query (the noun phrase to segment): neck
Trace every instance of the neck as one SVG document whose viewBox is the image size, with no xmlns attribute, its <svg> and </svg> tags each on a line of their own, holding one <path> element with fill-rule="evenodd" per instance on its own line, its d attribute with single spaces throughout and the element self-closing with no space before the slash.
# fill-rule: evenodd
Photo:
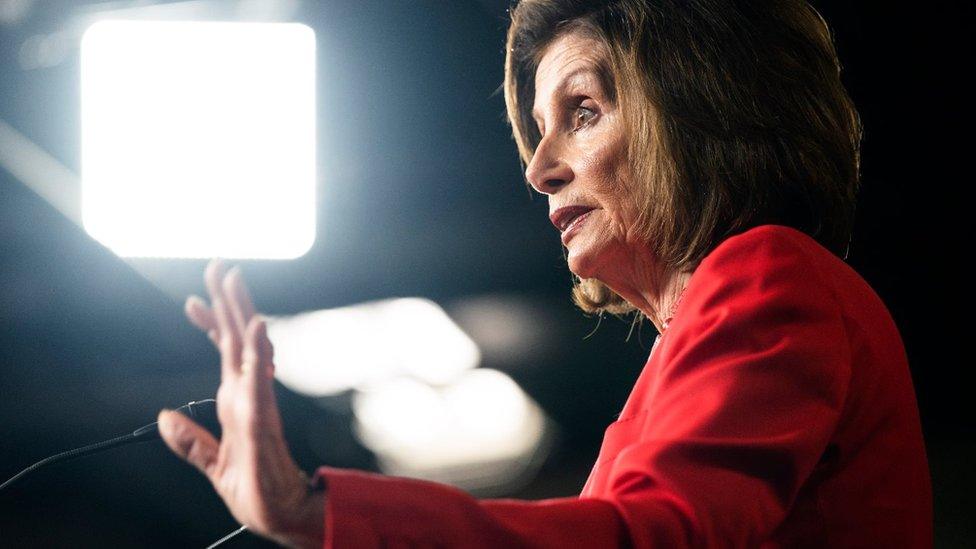
<svg viewBox="0 0 976 549">
<path fill-rule="evenodd" d="M 663 333 L 669 323 L 680 298 L 692 275 L 692 271 L 670 272 L 663 280 L 659 291 L 655 293 L 648 291 L 642 294 L 643 299 L 640 305 L 633 303 L 642 313 L 650 319 L 659 333 Z"/>
<path fill-rule="evenodd" d="M 634 270 L 637 276 L 628 277 L 628 283 L 621 283 L 613 284 L 608 281 L 604 281 L 610 288 L 634 306 L 652 322 L 659 333 L 663 332 L 683 291 L 687 285 L 695 269 L 680 271 L 664 271 L 646 266 Z"/>
</svg>

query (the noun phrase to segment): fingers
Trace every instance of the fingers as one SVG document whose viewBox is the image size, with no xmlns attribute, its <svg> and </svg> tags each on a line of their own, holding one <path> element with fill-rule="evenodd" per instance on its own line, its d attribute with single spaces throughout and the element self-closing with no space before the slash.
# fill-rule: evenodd
<svg viewBox="0 0 976 549">
<path fill-rule="evenodd" d="M 221 282 L 225 276 L 226 268 L 224 264 L 218 259 L 213 259 L 208 264 L 205 270 L 204 279 L 207 289 L 212 301 L 222 294 L 222 286 Z"/>
<path fill-rule="evenodd" d="M 212 481 L 218 454 L 219 443 L 211 433 L 182 414 L 171 410 L 162 410 L 157 418 L 160 435 L 166 444 L 175 454 L 195 467 Z"/>
<path fill-rule="evenodd" d="M 222 375 L 225 379 L 229 376 L 239 373 L 241 362 L 241 350 L 242 341 L 230 312 L 224 300 L 218 297 L 213 299 L 213 307 L 218 326 L 217 332 L 218 346 L 221 357 L 221 367 Z"/>
<path fill-rule="evenodd" d="M 228 270 L 220 260 L 215 259 L 210 262 L 205 271 L 205 283 L 211 298 L 212 307 L 208 308 L 199 297 L 191 296 L 186 302 L 186 314 L 193 324 L 205 331 L 221 352 L 222 374 L 227 375 L 238 372 L 242 363 L 241 354 L 249 325 L 255 317 L 255 309 L 239 268 L 235 267 Z M 260 351 L 254 355 L 260 356 Z"/>
<path fill-rule="evenodd" d="M 274 376 L 273 347 L 267 335 L 267 326 L 265 321 L 258 317 L 253 317 L 247 328 L 242 356 L 241 379 L 244 391 L 252 398 L 256 410 L 255 425 L 260 425 L 265 435 L 281 437 L 280 417 L 278 413 L 273 381 Z"/>
<path fill-rule="evenodd" d="M 255 313 L 253 304 L 250 296 L 242 277 L 239 267 L 234 266 L 227 274 L 224 278 L 222 287 L 223 293 L 227 300 L 230 310 L 238 328 L 240 334 L 244 334 L 248 325 Z"/>
<path fill-rule="evenodd" d="M 220 352 L 222 378 L 227 379 L 239 372 L 241 345 L 243 331 L 238 329 L 237 325 L 228 307 L 223 291 L 223 282 L 226 272 L 226 268 L 220 260 L 215 259 L 210 262 L 205 271 L 205 283 L 210 294 L 213 317 L 216 325 L 216 333 L 207 333 L 216 343 Z"/>
<path fill-rule="evenodd" d="M 269 379 L 273 377 L 274 370 L 273 361 L 273 347 L 267 335 L 266 321 L 258 317 L 252 317 L 247 327 L 244 346 L 242 353 L 242 373 L 251 374 Z"/>
<path fill-rule="evenodd" d="M 206 333 L 217 329 L 216 319 L 213 312 L 205 303 L 201 298 L 195 295 L 190 295 L 185 302 L 185 314 L 192 324 L 201 330 Z"/>
</svg>

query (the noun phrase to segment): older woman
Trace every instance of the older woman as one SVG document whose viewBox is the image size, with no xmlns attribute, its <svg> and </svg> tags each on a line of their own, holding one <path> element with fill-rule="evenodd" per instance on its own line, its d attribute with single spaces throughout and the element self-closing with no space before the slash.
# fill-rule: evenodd
<svg viewBox="0 0 976 549">
<path fill-rule="evenodd" d="M 185 417 L 165 410 L 158 419 L 167 445 L 206 474 L 237 519 L 254 531 L 288 545 L 351 547 L 412 546 L 680 547 L 687 546 L 930 546 L 932 539 L 930 484 L 917 409 L 903 344 L 887 309 L 865 281 L 842 261 L 851 234 L 858 175 L 860 129 L 857 115 L 840 81 L 838 63 L 825 22 L 804 1 L 738 2 L 727 0 L 526 0 L 513 9 L 508 38 L 505 90 L 509 116 L 531 187 L 548 196 L 552 221 L 561 234 L 571 271 L 579 278 L 573 296 L 584 311 L 633 312 L 652 321 L 661 334 L 617 421 L 608 426 L 599 456 L 579 497 L 535 501 L 479 500 L 446 485 L 321 466 L 310 484 L 287 452 L 272 389 L 272 349 L 238 272 L 212 263 L 206 274 L 211 307 L 191 297 L 187 314 L 221 349 L 222 382 L 217 396 L 224 437 L 219 441 Z"/>
</svg>

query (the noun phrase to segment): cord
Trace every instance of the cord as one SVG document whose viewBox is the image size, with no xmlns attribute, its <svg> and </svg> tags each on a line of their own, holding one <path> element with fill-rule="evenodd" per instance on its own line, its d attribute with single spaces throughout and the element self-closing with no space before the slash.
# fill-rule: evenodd
<svg viewBox="0 0 976 549">
<path fill-rule="evenodd" d="M 43 459 L 24 469 L 0 485 L 1 492 L 23 477 L 45 466 L 93 454 L 122 445 L 158 439 L 159 435 L 157 422 L 153 422 L 125 435 L 56 454 Z M 178 411 L 196 420 L 204 419 L 203 414 L 215 411 L 216 401 L 213 399 L 205 399 L 200 401 L 194 401 L 177 408 Z"/>
<path fill-rule="evenodd" d="M 115 438 L 86 446 L 70 450 L 45 458 L 26 468 L 0 485 L 0 491 L 4 490 L 22 477 L 44 466 L 54 463 L 66 461 L 132 442 L 139 437 L 132 433 Z"/>
<path fill-rule="evenodd" d="M 206 549 L 213 549 L 221 544 L 247 530 L 247 526 L 242 526 L 237 529 L 229 533 L 215 542 L 208 546 Z"/>
</svg>

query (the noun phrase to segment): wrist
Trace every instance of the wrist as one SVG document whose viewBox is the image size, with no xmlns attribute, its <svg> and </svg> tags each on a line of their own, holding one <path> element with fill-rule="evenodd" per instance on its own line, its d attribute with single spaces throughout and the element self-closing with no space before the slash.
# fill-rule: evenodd
<svg viewBox="0 0 976 549">
<path fill-rule="evenodd" d="M 302 473 L 304 489 L 297 497 L 293 505 L 288 506 L 291 510 L 282 522 L 281 527 L 273 537 L 281 543 L 289 547 L 314 548 L 323 547 L 325 534 L 325 521 L 326 487 L 322 478 L 317 478 L 310 481 L 306 475 Z"/>
</svg>

